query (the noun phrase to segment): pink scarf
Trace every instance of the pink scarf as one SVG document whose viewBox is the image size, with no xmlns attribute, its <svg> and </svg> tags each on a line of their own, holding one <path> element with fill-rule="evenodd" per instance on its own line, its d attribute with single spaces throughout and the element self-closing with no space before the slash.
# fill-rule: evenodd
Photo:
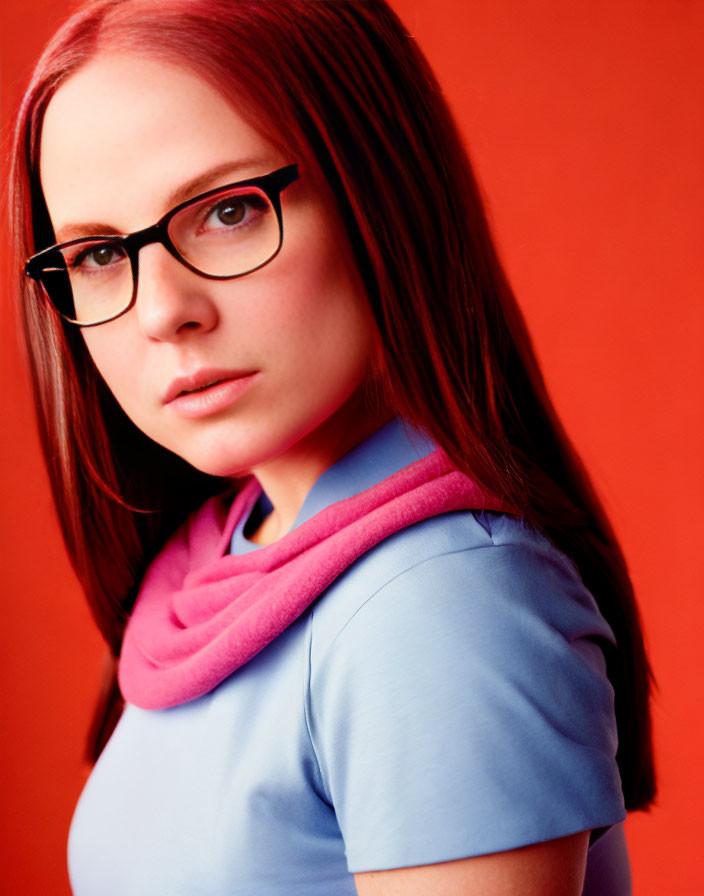
<svg viewBox="0 0 704 896">
<path fill-rule="evenodd" d="M 273 543 L 246 555 L 227 554 L 233 531 L 250 501 L 261 488 L 254 476 L 241 490 L 226 513 L 222 498 L 211 498 L 177 530 L 148 569 L 126 629 L 118 669 L 119 686 L 126 700 L 145 709 L 168 708 L 205 695 L 282 633 L 356 559 L 394 532 L 437 514 L 463 509 L 511 510 L 455 468 L 440 448 L 358 494 L 331 504 Z"/>
</svg>

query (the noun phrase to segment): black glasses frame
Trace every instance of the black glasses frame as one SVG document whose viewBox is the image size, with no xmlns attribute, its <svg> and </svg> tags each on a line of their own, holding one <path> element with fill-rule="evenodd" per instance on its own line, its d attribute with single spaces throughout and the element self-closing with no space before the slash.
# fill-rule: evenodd
<svg viewBox="0 0 704 896">
<path fill-rule="evenodd" d="M 169 210 L 156 224 L 130 234 L 116 235 L 96 235 L 86 236 L 50 246 L 31 256 L 25 263 L 25 275 L 41 284 L 44 294 L 53 307 L 67 321 L 79 327 L 91 327 L 114 320 L 129 311 L 136 303 L 138 282 L 138 254 L 143 247 L 155 243 L 163 245 L 173 257 L 194 273 L 207 279 L 218 280 L 230 280 L 245 276 L 263 267 L 274 259 L 279 252 L 283 242 L 283 224 L 280 195 L 282 191 L 299 177 L 298 165 L 294 163 L 264 175 L 217 187 L 186 200 Z M 279 228 L 279 240 L 276 249 L 264 262 L 246 271 L 233 275 L 211 275 L 200 270 L 183 257 L 174 244 L 168 232 L 169 223 L 176 214 L 191 205 L 237 187 L 256 187 L 266 195 L 275 211 Z M 50 262 L 57 251 L 91 240 L 106 240 L 121 247 L 129 258 L 133 283 L 132 295 L 126 307 L 117 313 L 95 322 L 85 323 L 77 321 L 61 310 L 44 281 L 44 275 L 61 269 Z"/>
</svg>

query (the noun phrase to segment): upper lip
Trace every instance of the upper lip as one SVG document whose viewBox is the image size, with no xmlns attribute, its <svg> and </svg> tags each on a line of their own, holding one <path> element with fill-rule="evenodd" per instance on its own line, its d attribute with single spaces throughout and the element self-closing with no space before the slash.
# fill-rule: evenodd
<svg viewBox="0 0 704 896">
<path fill-rule="evenodd" d="M 254 370 L 233 370 L 204 368 L 196 371 L 194 373 L 178 377 L 171 382 L 163 397 L 163 403 L 167 404 L 184 392 L 196 389 L 219 382 L 239 378 L 253 374 Z"/>
</svg>

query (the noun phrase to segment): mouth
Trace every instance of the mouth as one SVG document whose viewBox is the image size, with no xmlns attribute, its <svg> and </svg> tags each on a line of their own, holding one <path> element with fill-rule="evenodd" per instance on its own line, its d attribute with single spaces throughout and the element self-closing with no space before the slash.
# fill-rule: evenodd
<svg viewBox="0 0 704 896">
<path fill-rule="evenodd" d="M 213 386 L 225 381 L 227 381 L 223 379 L 218 379 L 200 386 L 188 389 L 185 389 L 178 393 L 177 398 L 183 395 L 187 395 L 205 391 Z"/>
<path fill-rule="evenodd" d="M 252 377 L 257 372 L 250 370 L 242 370 L 202 369 L 192 374 L 177 378 L 170 384 L 163 397 L 163 404 L 168 405 L 179 399 L 194 395 L 204 394 L 215 388 L 231 382 Z"/>
<path fill-rule="evenodd" d="M 169 411 L 179 417 L 191 420 L 199 420 L 205 418 L 217 418 L 219 414 L 226 412 L 248 391 L 261 375 L 258 370 L 250 373 L 230 372 L 226 375 L 209 375 L 200 379 L 200 381 L 187 383 L 176 381 L 171 388 L 172 396 L 165 404 Z"/>
</svg>

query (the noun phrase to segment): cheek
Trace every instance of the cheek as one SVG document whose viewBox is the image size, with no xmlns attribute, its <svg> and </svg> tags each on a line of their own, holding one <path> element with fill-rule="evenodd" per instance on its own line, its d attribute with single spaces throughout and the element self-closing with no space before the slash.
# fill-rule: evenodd
<svg viewBox="0 0 704 896">
<path fill-rule="evenodd" d="M 82 335 L 87 349 L 96 367 L 110 390 L 126 412 L 130 413 L 130 407 L 138 402 L 141 381 L 139 360 L 134 341 L 123 331 L 125 327 L 120 325 L 123 318 L 110 324 L 95 328 L 82 330 Z"/>
<path fill-rule="evenodd" d="M 305 243 L 292 237 L 287 255 L 282 257 L 270 295 L 270 327 L 282 349 L 299 356 L 299 362 L 318 377 L 343 375 L 345 367 L 366 365 L 377 328 L 362 282 L 347 245 L 346 236 L 327 219 L 313 221 L 299 231 L 306 234 Z"/>
<path fill-rule="evenodd" d="M 305 388 L 312 397 L 327 393 L 332 398 L 341 392 L 349 393 L 363 377 L 371 353 L 372 331 L 371 312 L 367 309 L 365 296 L 358 291 L 355 282 L 338 269 L 326 270 L 315 269 L 300 277 L 294 288 L 283 292 L 285 307 L 279 305 L 276 326 L 276 338 L 280 346 L 280 358 L 286 359 L 295 380 L 291 380 L 291 388 Z"/>
</svg>

